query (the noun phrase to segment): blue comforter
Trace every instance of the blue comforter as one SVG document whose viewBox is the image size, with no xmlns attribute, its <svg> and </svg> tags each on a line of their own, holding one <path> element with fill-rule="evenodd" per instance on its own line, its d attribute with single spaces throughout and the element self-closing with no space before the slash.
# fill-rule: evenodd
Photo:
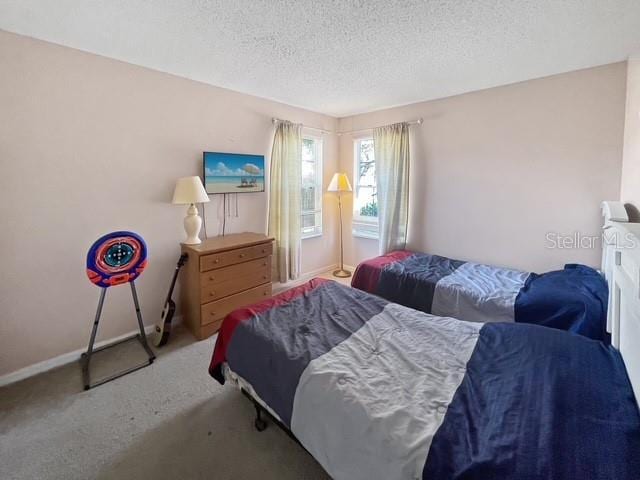
<svg viewBox="0 0 640 480">
<path fill-rule="evenodd" d="M 568 264 L 561 270 L 538 274 L 449 259 L 441 256 L 409 252 L 392 252 L 391 254 L 364 262 L 357 269 L 352 283 L 354 287 L 379 295 L 390 301 L 433 314 L 480 322 L 513 321 L 520 323 L 532 323 L 569 331 L 594 339 L 609 342 L 609 336 L 606 331 L 608 288 L 605 280 L 597 271 L 584 265 Z"/>
<path fill-rule="evenodd" d="M 560 479 L 638 480 L 640 471 L 640 416 L 621 356 L 613 347 L 567 332 L 526 324 L 468 322 L 429 315 L 335 283 L 316 280 L 261 304 L 238 311 L 224 319 L 209 372 L 217 379 L 249 382 L 253 393 L 285 424 L 334 479 L 396 479 Z"/>
</svg>

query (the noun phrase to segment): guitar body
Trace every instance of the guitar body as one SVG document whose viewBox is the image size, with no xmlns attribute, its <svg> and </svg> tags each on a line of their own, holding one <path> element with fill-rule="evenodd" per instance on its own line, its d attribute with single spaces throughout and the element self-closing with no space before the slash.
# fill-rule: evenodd
<svg viewBox="0 0 640 480">
<path fill-rule="evenodd" d="M 154 346 L 159 347 L 163 346 L 167 343 L 171 330 L 171 325 L 172 319 L 176 308 L 175 303 L 171 298 L 168 303 L 163 309 L 160 324 L 155 326 L 155 331 Z"/>
<path fill-rule="evenodd" d="M 160 323 L 155 328 L 155 336 L 153 342 L 156 347 L 160 347 L 166 344 L 169 338 L 171 330 L 171 324 L 176 308 L 175 302 L 171 299 L 180 268 L 187 262 L 187 255 L 183 254 L 178 261 L 176 267 L 165 303 L 162 311 Z"/>
</svg>

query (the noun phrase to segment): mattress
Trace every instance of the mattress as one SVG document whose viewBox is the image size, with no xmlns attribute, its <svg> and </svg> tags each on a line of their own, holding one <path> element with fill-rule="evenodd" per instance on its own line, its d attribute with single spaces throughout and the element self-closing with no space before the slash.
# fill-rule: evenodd
<svg viewBox="0 0 640 480">
<path fill-rule="evenodd" d="M 539 274 L 481 264 L 473 262 L 465 262 L 435 255 L 405 251 L 397 251 L 361 263 L 356 269 L 352 282 L 353 287 L 381 296 L 387 300 L 439 316 L 447 316 L 469 321 L 531 323 L 573 332 L 590 338 L 609 342 L 609 336 L 606 331 L 608 288 L 605 280 L 596 270 L 584 265 L 568 264 L 561 270 Z"/>
<path fill-rule="evenodd" d="M 468 322 L 429 314 L 389 302 L 380 297 L 330 281 L 316 280 L 250 307 L 233 312 L 222 323 L 209 371 L 220 383 L 235 377 L 279 419 L 334 479 L 436 479 L 543 478 L 636 479 L 640 468 L 640 416 L 621 356 L 615 349 L 593 340 L 561 331 L 529 324 Z"/>
</svg>

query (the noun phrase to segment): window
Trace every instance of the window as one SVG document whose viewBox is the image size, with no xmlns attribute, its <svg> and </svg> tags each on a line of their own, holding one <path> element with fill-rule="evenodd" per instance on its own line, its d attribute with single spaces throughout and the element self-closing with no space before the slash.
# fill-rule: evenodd
<svg viewBox="0 0 640 480">
<path fill-rule="evenodd" d="M 355 171 L 354 175 L 355 183 L 354 208 L 353 221 L 353 235 L 362 237 L 378 239 L 378 208 L 375 169 L 375 162 L 374 145 L 372 137 L 355 140 L 354 150 L 355 164 Z"/>
<path fill-rule="evenodd" d="M 302 239 L 322 235 L 322 139 L 317 137 L 303 136 L 302 145 L 302 166 L 301 227 Z"/>
</svg>

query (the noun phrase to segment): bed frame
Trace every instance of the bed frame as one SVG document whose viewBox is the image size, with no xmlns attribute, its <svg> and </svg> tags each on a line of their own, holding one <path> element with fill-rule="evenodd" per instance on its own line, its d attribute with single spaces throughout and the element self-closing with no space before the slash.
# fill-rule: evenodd
<svg viewBox="0 0 640 480">
<path fill-rule="evenodd" d="M 637 401 L 640 405 L 640 223 L 630 223 L 622 202 L 603 202 L 602 209 L 604 220 L 602 240 L 603 249 L 602 262 L 602 269 L 609 286 L 609 301 L 607 321 L 607 329 L 611 334 L 613 346 L 619 350 L 624 360 L 627 371 Z"/>
</svg>

